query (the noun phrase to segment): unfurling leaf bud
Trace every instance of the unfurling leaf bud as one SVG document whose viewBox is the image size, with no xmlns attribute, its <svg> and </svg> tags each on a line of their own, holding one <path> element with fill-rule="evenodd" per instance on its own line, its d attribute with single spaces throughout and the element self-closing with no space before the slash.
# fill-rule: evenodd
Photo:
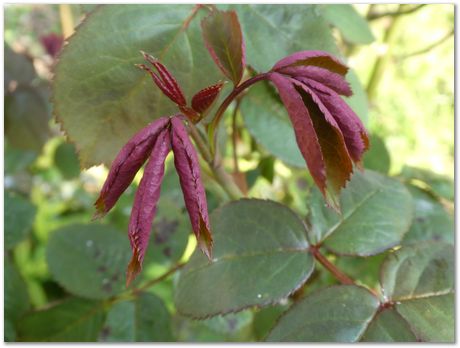
<svg viewBox="0 0 460 348">
<path fill-rule="evenodd" d="M 312 176 L 316 184 L 320 189 L 329 204 L 338 211 L 340 210 L 338 197 L 341 190 L 350 178 L 353 171 L 353 163 L 359 165 L 363 154 L 367 149 L 369 144 L 367 133 L 359 118 L 338 94 L 349 96 L 353 93 L 344 77 L 348 70 L 338 59 L 325 52 L 319 51 L 301 51 L 284 58 L 274 65 L 269 76 L 277 89 L 291 119 L 299 148 L 306 162 Z"/>
<path fill-rule="evenodd" d="M 204 114 L 214 102 L 218 96 L 224 85 L 224 82 L 220 82 L 216 84 L 205 88 L 196 93 L 193 97 L 191 103 L 194 110 L 200 114 Z"/>
<path fill-rule="evenodd" d="M 142 51 L 141 52 L 142 54 L 147 61 L 155 67 L 158 72 L 159 76 L 153 72 L 150 68 L 143 64 L 137 64 L 136 66 L 143 70 L 147 71 L 151 76 L 153 80 L 163 93 L 175 103 L 180 106 L 186 106 L 186 100 L 184 95 L 179 85 L 176 80 L 173 76 L 168 70 L 159 60 L 148 54 Z"/>
<path fill-rule="evenodd" d="M 148 157 L 159 133 L 163 131 L 167 126 L 169 122 L 169 117 L 161 117 L 148 125 L 131 138 L 128 142 L 120 151 L 115 159 L 112 163 L 111 168 L 99 196 L 95 204 L 97 211 L 93 218 L 102 217 L 114 206 L 118 199 L 131 183 L 137 173 Z"/>
<path fill-rule="evenodd" d="M 175 117 L 171 119 L 172 127 L 171 131 L 172 135 L 172 147 L 174 154 L 174 161 L 176 169 L 179 175 L 181 187 L 183 192 L 185 204 L 188 211 L 193 230 L 195 234 L 200 248 L 207 257 L 211 260 L 212 250 L 212 238 L 210 228 L 205 190 L 201 180 L 200 168 L 196 151 L 189 138 L 181 117 Z"/>
<path fill-rule="evenodd" d="M 165 128 L 156 139 L 138 189 L 136 193 L 129 224 L 129 238 L 133 254 L 127 270 L 127 284 L 128 286 L 141 270 L 143 260 L 150 236 L 152 223 L 155 215 L 160 194 L 161 184 L 164 174 L 164 162 L 170 150 L 170 138 L 169 129 Z"/>
</svg>

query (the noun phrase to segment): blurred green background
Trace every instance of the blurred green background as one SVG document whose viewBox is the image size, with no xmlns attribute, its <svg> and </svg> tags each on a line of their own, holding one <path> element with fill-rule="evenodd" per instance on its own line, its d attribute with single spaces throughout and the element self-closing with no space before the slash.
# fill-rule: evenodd
<svg viewBox="0 0 460 348">
<path fill-rule="evenodd" d="M 56 61 L 56 49 L 61 43 L 61 38 L 69 36 L 94 5 L 4 5 L 5 32 L 5 141 L 4 145 L 5 223 L 5 338 L 12 341 L 17 338 L 16 322 L 21 315 L 31 309 L 41 308 L 67 296 L 66 289 L 51 274 L 48 264 L 49 259 L 60 255 L 47 250 L 49 238 L 57 229 L 76 224 L 90 224 L 94 202 L 108 169 L 101 165 L 81 172 L 74 146 L 67 142 L 59 126 L 51 116 L 50 89 L 52 81 L 52 68 Z M 362 31 L 363 25 L 348 17 L 332 5 L 323 5 L 325 15 L 333 27 L 333 34 L 342 54 L 357 74 L 368 95 L 369 108 L 367 126 L 371 134 L 372 147 L 365 159 L 365 166 L 415 183 L 438 197 L 447 211 L 453 211 L 454 142 L 454 5 L 379 5 L 354 5 L 364 23 L 368 23 L 370 32 Z M 306 172 L 293 170 L 271 155 L 262 156 L 241 123 L 238 150 L 240 157 L 240 169 L 246 173 L 251 196 L 271 198 L 285 202 L 303 215 L 308 211 L 298 179 Z M 194 239 L 189 237 L 189 228 L 175 174 L 170 171 L 163 186 L 158 223 L 154 228 L 160 241 L 155 245 L 141 281 L 147 281 L 162 274 L 179 260 L 187 260 L 194 247 Z M 272 316 L 270 310 L 277 313 L 279 307 L 273 307 L 255 320 L 255 330 L 248 334 L 246 324 L 253 321 L 252 312 L 198 323 L 174 315 L 173 326 L 174 338 L 179 340 L 258 338 L 257 324 Z M 132 186 L 103 224 L 118 231 L 124 238 L 134 194 Z M 174 314 L 172 295 L 173 280 L 169 279 L 151 288 L 151 293 L 164 301 L 167 311 Z M 210 210 L 222 201 L 222 191 L 206 181 Z M 124 279 L 110 279 L 109 287 L 122 288 Z M 225 163 L 231 168 L 232 150 L 228 141 Z M 116 340 L 116 337 L 101 333 L 99 340 Z M 76 267 L 81 267 L 80 271 L 95 266 L 90 263 L 79 265 L 77 260 Z M 106 271 L 84 279 L 90 281 L 106 275 Z M 125 255 L 120 255 L 121 264 L 126 264 Z M 89 285 L 84 283 L 81 289 L 83 294 Z"/>
</svg>

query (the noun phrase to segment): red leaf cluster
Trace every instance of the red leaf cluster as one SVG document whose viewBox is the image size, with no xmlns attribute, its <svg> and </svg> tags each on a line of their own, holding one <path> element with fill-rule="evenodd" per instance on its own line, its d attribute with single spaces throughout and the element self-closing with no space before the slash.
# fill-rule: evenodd
<svg viewBox="0 0 460 348">
<path fill-rule="evenodd" d="M 149 241 L 152 223 L 156 213 L 157 205 L 160 195 L 161 184 L 164 174 L 164 161 L 172 148 L 174 155 L 174 163 L 179 176 L 186 207 L 188 211 L 192 227 L 198 241 L 198 245 L 207 256 L 211 259 L 212 242 L 205 191 L 202 183 L 199 164 L 196 152 L 188 136 L 184 123 L 186 121 L 183 115 L 179 114 L 171 117 L 162 117 L 153 122 L 133 136 L 129 142 L 123 147 L 112 164 L 110 171 L 95 205 L 97 210 L 95 218 L 104 216 L 114 205 L 132 181 L 142 165 L 147 161 L 142 179 L 136 193 L 129 224 L 129 237 L 133 254 L 127 270 L 127 285 L 131 282 L 141 270 L 143 260 Z"/>
<path fill-rule="evenodd" d="M 318 51 L 301 51 L 284 58 L 275 64 L 270 73 L 269 78 L 277 89 L 290 117 L 295 132 L 297 143 L 316 184 L 320 189 L 329 205 L 340 211 L 338 195 L 349 179 L 353 170 L 353 162 L 359 165 L 363 154 L 369 146 L 369 142 L 367 133 L 359 118 L 339 95 L 351 96 L 352 92 L 344 77 L 349 69 L 337 59 L 326 52 Z"/>
<path fill-rule="evenodd" d="M 159 60 L 148 54 L 142 51 L 141 52 L 144 57 L 157 71 L 159 73 L 157 74 L 145 64 L 136 64 L 137 67 L 148 72 L 152 78 L 154 82 L 164 94 L 178 106 L 180 111 L 186 115 L 194 124 L 201 120 L 207 111 L 216 99 L 222 89 L 224 83 L 220 82 L 205 88 L 197 92 L 192 98 L 192 106 L 188 107 L 183 91 L 175 78 L 169 71 Z"/>
</svg>

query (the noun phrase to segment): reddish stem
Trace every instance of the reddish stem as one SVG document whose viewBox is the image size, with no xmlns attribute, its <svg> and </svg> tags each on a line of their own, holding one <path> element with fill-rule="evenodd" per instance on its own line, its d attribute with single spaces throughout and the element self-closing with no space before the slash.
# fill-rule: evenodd
<svg viewBox="0 0 460 348">
<path fill-rule="evenodd" d="M 234 99 L 243 91 L 247 88 L 256 83 L 269 77 L 270 73 L 262 73 L 251 78 L 245 81 L 240 85 L 235 87 L 222 103 L 218 109 L 208 129 L 209 141 L 211 145 L 211 152 L 215 153 L 217 134 L 217 128 L 223 115 L 225 111 Z"/>
<path fill-rule="evenodd" d="M 318 248 L 319 247 L 313 246 L 311 246 L 310 250 L 315 259 L 324 266 L 327 270 L 333 274 L 335 278 L 345 285 L 352 285 L 356 282 L 341 271 L 323 255 L 321 253 Z"/>
</svg>

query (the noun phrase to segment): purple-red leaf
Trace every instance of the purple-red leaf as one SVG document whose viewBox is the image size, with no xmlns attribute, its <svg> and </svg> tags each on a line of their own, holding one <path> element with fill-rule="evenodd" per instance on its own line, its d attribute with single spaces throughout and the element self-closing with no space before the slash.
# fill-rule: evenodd
<svg viewBox="0 0 460 348">
<path fill-rule="evenodd" d="M 323 156 L 326 169 L 327 184 L 326 187 L 326 199 L 331 206 L 338 211 L 340 210 L 339 197 L 341 189 L 345 187 L 351 176 L 353 169 L 352 161 L 348 152 L 342 132 L 337 123 L 328 110 L 314 92 L 306 86 L 296 83 L 296 88 L 301 96 L 305 105 L 309 112 L 310 117 L 312 121 L 320 144 L 322 156 Z"/>
<path fill-rule="evenodd" d="M 155 67 L 159 74 L 158 76 L 149 68 L 143 64 L 137 64 L 136 66 L 148 72 L 151 76 L 156 85 L 161 89 L 163 93 L 175 103 L 180 106 L 186 106 L 186 100 L 184 95 L 177 81 L 164 65 L 157 59 L 150 55 L 142 51 L 141 52 L 145 59 Z"/>
<path fill-rule="evenodd" d="M 343 100 L 338 94 L 349 96 L 353 93 L 345 78 L 348 68 L 336 58 L 326 52 L 318 51 L 301 51 L 282 59 L 273 66 L 270 78 L 277 88 L 283 102 L 290 116 L 296 136 L 297 142 L 314 180 L 330 205 L 339 211 L 339 195 L 341 190 L 350 178 L 353 171 L 353 161 L 359 166 L 363 154 L 369 146 L 367 133 L 359 118 Z"/>
<path fill-rule="evenodd" d="M 120 196 L 130 184 L 138 171 L 148 157 L 158 135 L 167 125 L 169 121 L 169 117 L 161 117 L 148 125 L 131 138 L 127 144 L 122 148 L 113 162 L 107 178 L 101 190 L 99 197 L 95 203 L 97 211 L 94 218 L 98 218 L 104 216 L 115 204 Z"/>
<path fill-rule="evenodd" d="M 172 125 L 172 147 L 174 154 L 174 161 L 176 169 L 180 179 L 180 182 L 184 197 L 186 207 L 188 211 L 192 227 L 198 241 L 198 245 L 205 255 L 210 259 L 212 254 L 212 239 L 208 214 L 206 197 L 204 187 L 201 180 L 200 168 L 196 151 L 188 136 L 187 131 L 183 123 L 182 117 L 173 117 L 171 121 Z"/>
<path fill-rule="evenodd" d="M 303 80 L 303 82 L 313 89 L 321 102 L 334 118 L 343 134 L 348 151 L 353 161 L 359 164 L 361 161 L 363 154 L 369 147 L 369 142 L 368 135 L 360 119 L 344 100 L 328 87 L 308 79 Z"/>
<path fill-rule="evenodd" d="M 278 73 L 279 72 L 283 74 L 289 75 L 301 81 L 304 81 L 301 79 L 307 78 L 315 81 L 326 86 L 334 91 L 339 94 L 346 96 L 350 96 L 353 94 L 349 84 L 342 75 L 330 71 L 326 69 L 314 66 L 293 66 L 295 67 L 290 67 L 279 69 Z"/>
<path fill-rule="evenodd" d="M 301 96 L 297 91 L 290 79 L 290 78 L 277 73 L 271 73 L 270 79 L 276 87 L 283 103 L 287 110 L 294 128 L 297 143 L 302 154 L 306 162 L 312 176 L 316 184 L 325 196 L 326 190 L 326 169 L 319 141 L 312 121 L 303 101 Z"/>
<path fill-rule="evenodd" d="M 299 66 L 314 66 L 326 69 L 332 72 L 334 72 L 343 76 L 347 73 L 348 67 L 339 60 L 333 56 L 326 52 L 322 51 L 301 51 L 293 54 L 284 58 L 279 61 L 273 66 L 272 71 L 278 71 L 283 68 Z"/>
<path fill-rule="evenodd" d="M 61 35 L 55 33 L 51 33 L 44 36 L 40 37 L 40 40 L 46 51 L 49 55 L 53 57 L 53 58 L 57 56 L 63 45 L 64 41 L 64 37 Z"/>
<path fill-rule="evenodd" d="M 129 238 L 133 254 L 127 270 L 127 287 L 141 270 L 145 252 L 147 248 L 151 230 L 152 223 L 155 215 L 160 194 L 161 184 L 164 174 L 164 162 L 170 150 L 170 135 L 169 129 L 164 128 L 157 138 L 152 150 L 141 181 L 138 189 L 136 193 L 135 199 L 131 214 L 129 225 Z"/>
<path fill-rule="evenodd" d="M 222 81 L 216 84 L 205 88 L 196 93 L 193 97 L 191 103 L 194 110 L 200 114 L 203 114 L 213 103 L 216 99 L 222 89 L 224 84 Z"/>
<path fill-rule="evenodd" d="M 210 15 L 203 19 L 201 24 L 204 41 L 212 57 L 215 62 L 225 75 L 233 81 L 234 85 L 238 85 L 242 78 L 245 66 L 245 47 L 242 33 L 239 21 L 235 11 L 225 11 L 213 10 Z"/>
</svg>

